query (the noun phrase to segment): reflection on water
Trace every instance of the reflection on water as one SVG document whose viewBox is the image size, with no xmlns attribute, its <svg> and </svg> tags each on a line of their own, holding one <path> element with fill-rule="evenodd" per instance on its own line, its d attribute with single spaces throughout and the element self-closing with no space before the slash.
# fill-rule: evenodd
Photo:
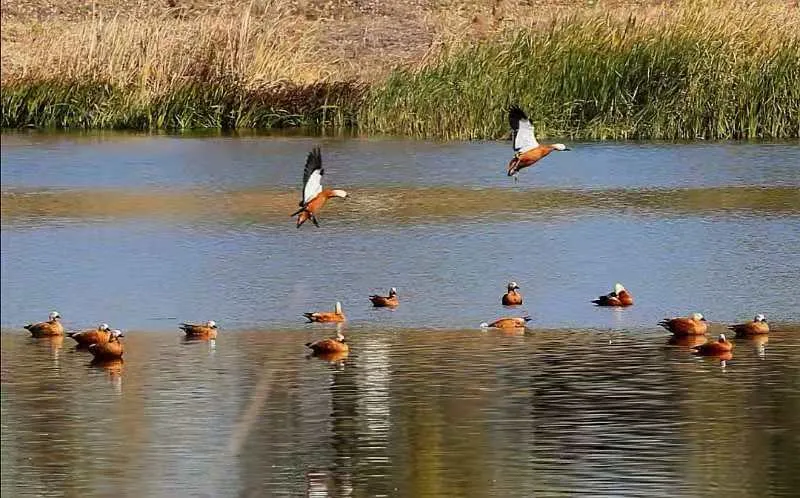
<svg viewBox="0 0 800 498">
<path fill-rule="evenodd" d="M 336 496 L 531 496 L 535 494 L 570 493 L 690 496 L 733 493 L 744 496 L 791 493 L 797 483 L 796 469 L 800 463 L 800 362 L 796 357 L 800 327 L 780 326 L 770 336 L 768 357 L 761 356 L 749 340 L 735 339 L 735 354 L 722 369 L 719 358 L 695 357 L 682 346 L 665 345 L 665 334 L 654 332 L 566 330 L 538 330 L 515 336 L 479 331 L 363 330 L 349 334 L 352 352 L 344 358 L 306 358 L 303 343 L 329 333 L 325 330 L 230 332 L 217 340 L 215 354 L 209 355 L 208 343 L 183 344 L 178 333 L 134 332 L 127 334 L 125 362 L 91 367 L 88 353 L 63 346 L 59 363 L 53 362 L 49 344 L 33 343 L 19 331 L 2 332 L 3 494 L 69 494 L 103 496 L 122 488 L 132 495 L 253 496 L 269 494 Z"/>
</svg>

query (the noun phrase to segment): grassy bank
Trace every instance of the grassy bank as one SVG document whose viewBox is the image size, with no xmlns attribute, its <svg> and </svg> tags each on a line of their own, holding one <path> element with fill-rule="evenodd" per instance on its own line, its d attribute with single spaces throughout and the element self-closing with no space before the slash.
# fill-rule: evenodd
<svg viewBox="0 0 800 498">
<path fill-rule="evenodd" d="M 2 127 L 157 129 L 223 128 L 264 128 L 290 126 L 356 126 L 365 132 L 448 138 L 497 138 L 508 132 L 504 109 L 512 102 L 527 108 L 540 134 L 592 138 L 787 138 L 800 136 L 800 13 L 784 2 L 764 2 L 756 7 L 728 0 L 717 4 L 685 2 L 669 8 L 500 11 L 496 1 L 489 10 L 426 13 L 427 38 L 422 46 L 407 50 L 413 57 L 338 56 L 331 51 L 323 20 L 297 16 L 275 1 L 255 13 L 251 5 L 241 10 L 200 14 L 187 19 L 164 16 L 156 18 L 118 17 L 69 22 L 17 23 L 3 29 L 21 31 L 20 57 L 4 58 L 2 93 Z"/>
</svg>

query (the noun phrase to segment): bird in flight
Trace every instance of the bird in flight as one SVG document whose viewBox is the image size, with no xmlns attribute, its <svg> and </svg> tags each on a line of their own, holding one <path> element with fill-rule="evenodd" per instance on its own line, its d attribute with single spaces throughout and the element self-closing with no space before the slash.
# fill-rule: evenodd
<svg viewBox="0 0 800 498">
<path fill-rule="evenodd" d="M 515 105 L 509 109 L 509 121 L 512 132 L 512 143 L 515 154 L 513 159 L 509 163 L 507 169 L 507 174 L 514 177 L 515 182 L 517 183 L 520 170 L 533 165 L 553 151 L 565 151 L 570 150 L 565 145 L 560 143 L 552 144 L 539 144 L 535 137 L 533 126 L 524 111 L 519 107 Z"/>
<path fill-rule="evenodd" d="M 324 173 L 322 162 L 321 153 L 319 147 L 315 147 L 308 155 L 304 169 L 302 198 L 299 204 L 300 209 L 289 216 L 297 216 L 297 229 L 310 219 L 315 226 L 319 227 L 319 223 L 316 216 L 328 200 L 333 197 L 348 198 L 349 196 L 346 191 L 338 189 L 322 189 L 322 177 Z"/>
</svg>

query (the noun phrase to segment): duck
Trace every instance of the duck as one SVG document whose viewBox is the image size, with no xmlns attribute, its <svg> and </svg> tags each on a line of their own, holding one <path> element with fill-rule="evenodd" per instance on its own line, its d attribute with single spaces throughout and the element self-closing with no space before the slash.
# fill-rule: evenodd
<svg viewBox="0 0 800 498">
<path fill-rule="evenodd" d="M 501 301 L 503 306 L 512 306 L 521 305 L 523 302 L 523 296 L 519 291 L 520 287 L 514 281 L 508 283 L 507 288 L 507 293 L 503 295 Z"/>
<path fill-rule="evenodd" d="M 309 322 L 332 323 L 337 322 L 344 322 L 346 319 L 342 311 L 341 303 L 336 301 L 334 312 L 312 312 L 304 313 L 303 316 L 308 319 Z"/>
<path fill-rule="evenodd" d="M 765 315 L 761 314 L 757 314 L 751 322 L 742 323 L 729 326 L 728 329 L 735 332 L 736 336 L 740 337 L 765 334 L 769 333 L 769 326 Z"/>
<path fill-rule="evenodd" d="M 316 216 L 328 200 L 335 197 L 348 199 L 349 195 L 345 190 L 337 189 L 327 189 L 323 190 L 321 182 L 324 171 L 322 164 L 321 152 L 319 147 L 315 147 L 308 155 L 304 170 L 303 181 L 303 190 L 301 199 L 299 204 L 300 209 L 290 215 L 292 217 L 297 216 L 296 228 L 300 228 L 309 218 L 316 227 L 320 226 Z"/>
<path fill-rule="evenodd" d="M 75 340 L 78 347 L 87 347 L 92 344 L 108 342 L 110 335 L 110 328 L 108 324 L 102 323 L 95 329 L 87 330 L 76 332 L 67 332 L 67 336 Z"/>
<path fill-rule="evenodd" d="M 321 354 L 340 353 L 349 352 L 349 346 L 346 344 L 344 335 L 340 332 L 337 332 L 337 335 L 333 338 L 329 338 L 313 342 L 306 343 L 305 346 L 311 349 L 314 354 Z"/>
<path fill-rule="evenodd" d="M 620 283 L 616 283 L 612 292 L 608 294 L 599 296 L 599 297 L 591 302 L 599 306 L 614 307 L 624 307 L 633 305 L 633 298 L 629 291 Z"/>
<path fill-rule="evenodd" d="M 512 132 L 512 143 L 515 154 L 513 159 L 509 163 L 507 169 L 507 175 L 513 177 L 515 182 L 517 182 L 519 172 L 523 169 L 534 165 L 540 160 L 549 154 L 554 151 L 566 151 L 571 150 L 561 143 L 551 144 L 539 144 L 534 135 L 534 128 L 524 111 L 518 106 L 514 105 L 509 108 L 509 121 Z"/>
<path fill-rule="evenodd" d="M 64 329 L 62 324 L 60 321 L 62 316 L 56 311 L 51 311 L 48 316 L 48 321 L 25 325 L 24 328 L 30 332 L 32 336 L 36 338 L 58 336 L 64 336 Z"/>
<path fill-rule="evenodd" d="M 214 320 L 210 320 L 203 324 L 179 323 L 179 327 L 185 334 L 187 339 L 199 339 L 212 340 L 217 338 L 218 326 Z"/>
<path fill-rule="evenodd" d="M 501 318 L 493 322 L 489 323 L 485 322 L 480 324 L 480 328 L 499 328 L 503 329 L 516 328 L 522 328 L 526 326 L 527 322 L 532 321 L 532 318 L 528 316 L 522 317 L 509 317 Z"/>
<path fill-rule="evenodd" d="M 108 341 L 103 343 L 97 343 L 89 345 L 88 349 L 97 361 L 118 359 L 122 358 L 124 351 L 123 344 L 119 339 L 125 335 L 119 330 L 115 329 L 110 332 Z"/>
<path fill-rule="evenodd" d="M 710 341 L 693 347 L 692 350 L 696 354 L 707 356 L 713 356 L 731 352 L 733 348 L 733 344 L 727 340 L 725 334 L 720 334 L 717 341 Z"/>
<path fill-rule="evenodd" d="M 681 317 L 666 319 L 662 320 L 659 325 L 676 335 L 704 335 L 707 330 L 707 325 L 705 317 L 700 313 L 695 312 L 687 317 Z"/>
<path fill-rule="evenodd" d="M 374 307 L 395 307 L 399 305 L 399 301 L 396 289 L 393 286 L 389 291 L 388 296 L 372 295 L 368 297 L 372 303 Z"/>
</svg>

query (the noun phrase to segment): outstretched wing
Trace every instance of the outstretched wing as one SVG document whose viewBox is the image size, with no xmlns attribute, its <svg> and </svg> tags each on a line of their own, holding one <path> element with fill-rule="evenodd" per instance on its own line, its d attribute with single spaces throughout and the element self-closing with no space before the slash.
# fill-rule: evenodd
<svg viewBox="0 0 800 498">
<path fill-rule="evenodd" d="M 303 194 L 299 205 L 303 206 L 319 194 L 322 190 L 321 180 L 324 173 L 322 166 L 321 153 L 319 147 L 315 147 L 308 155 L 304 170 L 303 181 Z"/>
<path fill-rule="evenodd" d="M 534 135 L 534 130 L 532 125 L 525 113 L 520 107 L 513 105 L 509 111 L 509 122 L 512 129 L 512 140 L 514 151 L 520 153 L 533 149 L 539 145 Z"/>
</svg>

